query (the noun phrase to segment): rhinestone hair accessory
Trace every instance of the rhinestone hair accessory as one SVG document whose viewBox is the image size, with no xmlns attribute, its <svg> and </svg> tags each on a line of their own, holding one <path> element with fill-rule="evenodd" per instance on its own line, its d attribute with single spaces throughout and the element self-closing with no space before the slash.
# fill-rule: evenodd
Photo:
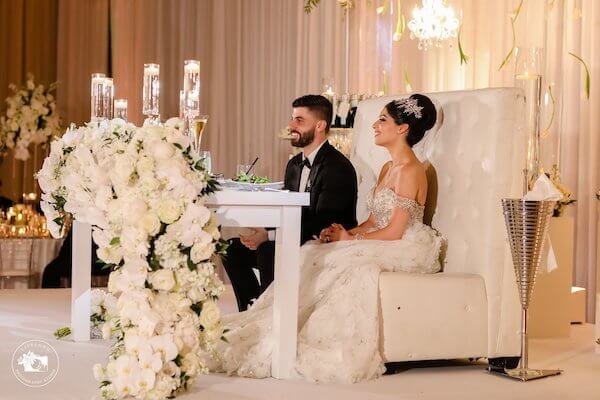
<svg viewBox="0 0 600 400">
<path fill-rule="evenodd" d="M 422 113 L 423 107 L 418 105 L 417 99 L 412 98 L 408 97 L 402 99 L 396 100 L 394 103 L 397 109 L 406 113 L 410 115 L 414 115 L 414 117 L 418 119 L 422 118 Z"/>
</svg>

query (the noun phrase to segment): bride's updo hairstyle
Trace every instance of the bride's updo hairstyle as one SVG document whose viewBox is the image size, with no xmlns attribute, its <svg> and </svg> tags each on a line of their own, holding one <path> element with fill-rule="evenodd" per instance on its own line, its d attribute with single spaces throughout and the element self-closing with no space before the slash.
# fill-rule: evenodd
<svg viewBox="0 0 600 400">
<path fill-rule="evenodd" d="M 437 112 L 435 106 L 427 96 L 419 94 L 414 94 L 409 97 L 392 101 L 385 106 L 388 113 L 394 120 L 397 125 L 408 124 L 409 128 L 407 139 L 407 143 L 411 148 L 424 137 L 426 131 L 432 128 L 435 124 L 437 116 Z"/>
</svg>

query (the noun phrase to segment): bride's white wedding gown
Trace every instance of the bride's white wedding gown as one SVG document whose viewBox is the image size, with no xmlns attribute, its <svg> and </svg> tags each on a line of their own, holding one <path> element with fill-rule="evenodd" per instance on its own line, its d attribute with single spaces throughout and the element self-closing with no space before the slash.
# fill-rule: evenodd
<svg viewBox="0 0 600 400">
<path fill-rule="evenodd" d="M 373 194 L 368 203 L 369 210 L 376 220 L 377 230 L 388 225 L 394 208 L 401 207 L 409 211 L 410 217 L 407 228 L 401 240 L 389 241 L 347 241 L 324 244 L 310 242 L 301 247 L 301 272 L 299 293 L 298 346 L 296 366 L 297 373 L 305 379 L 320 382 L 354 382 L 376 378 L 386 371 L 379 350 L 378 278 L 381 271 L 402 271 L 416 273 L 434 273 L 440 270 L 439 256 L 442 238 L 431 228 L 422 222 L 424 208 L 414 200 L 400 197 L 390 188 L 384 188 Z M 230 330 L 226 335 L 229 344 L 224 343 L 221 349 L 222 363 L 217 370 L 241 376 L 261 378 L 271 376 L 271 357 L 273 345 L 273 338 L 271 329 L 273 296 L 272 284 L 247 311 L 223 316 L 224 326 Z"/>
</svg>

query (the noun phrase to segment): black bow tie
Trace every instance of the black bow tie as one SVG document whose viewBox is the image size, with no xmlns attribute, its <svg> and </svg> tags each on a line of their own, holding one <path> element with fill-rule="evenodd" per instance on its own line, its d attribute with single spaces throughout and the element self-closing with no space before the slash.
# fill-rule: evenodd
<svg viewBox="0 0 600 400">
<path fill-rule="evenodd" d="M 302 162 L 302 165 L 309 169 L 311 169 L 311 164 L 309 160 L 307 159 L 309 158 L 304 158 Z"/>
</svg>

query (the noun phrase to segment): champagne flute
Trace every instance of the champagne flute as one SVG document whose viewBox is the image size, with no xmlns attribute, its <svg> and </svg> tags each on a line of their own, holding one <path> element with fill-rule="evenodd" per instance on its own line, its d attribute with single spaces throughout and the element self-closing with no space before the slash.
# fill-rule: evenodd
<svg viewBox="0 0 600 400">
<path fill-rule="evenodd" d="M 199 152 L 203 133 L 204 130 L 208 121 L 208 115 L 201 115 L 193 120 L 193 127 L 192 131 L 193 135 L 193 147 L 196 152 Z"/>
</svg>

